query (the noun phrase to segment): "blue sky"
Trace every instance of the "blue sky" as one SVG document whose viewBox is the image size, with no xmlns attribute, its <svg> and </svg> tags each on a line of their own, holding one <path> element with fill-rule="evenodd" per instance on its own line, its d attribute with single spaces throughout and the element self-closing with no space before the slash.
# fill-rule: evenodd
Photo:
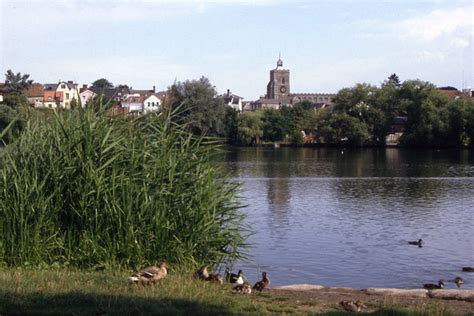
<svg viewBox="0 0 474 316">
<path fill-rule="evenodd" d="M 144 1 L 21 1 L 0 0 L 0 19 L 1 37 L 0 63 L 2 74 L 8 69 L 30 74 L 35 81 L 44 83 L 62 80 L 74 80 L 80 83 L 89 83 L 103 76 L 115 84 L 128 84 L 136 88 L 150 88 L 154 85 L 160 90 L 166 89 L 175 79 L 179 81 L 207 76 L 220 94 L 229 89 L 249 100 L 257 98 L 265 93 L 270 69 L 274 68 L 280 51 L 286 68 L 290 69 L 291 92 L 336 92 L 340 89 L 362 82 L 378 85 L 392 73 L 397 73 L 402 80 L 411 79 L 427 80 L 439 86 L 451 85 L 460 88 L 474 85 L 473 63 L 474 55 L 474 1 L 368 1 L 228 0 L 178 1 L 166 0 Z"/>
</svg>

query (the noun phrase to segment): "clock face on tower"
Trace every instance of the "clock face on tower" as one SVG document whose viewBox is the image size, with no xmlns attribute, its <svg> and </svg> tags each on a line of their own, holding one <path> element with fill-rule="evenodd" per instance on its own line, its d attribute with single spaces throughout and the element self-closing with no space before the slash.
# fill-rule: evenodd
<svg viewBox="0 0 474 316">
<path fill-rule="evenodd" d="M 281 86 L 280 88 L 280 92 L 283 93 L 287 92 L 286 91 L 286 87 L 285 86 Z"/>
</svg>

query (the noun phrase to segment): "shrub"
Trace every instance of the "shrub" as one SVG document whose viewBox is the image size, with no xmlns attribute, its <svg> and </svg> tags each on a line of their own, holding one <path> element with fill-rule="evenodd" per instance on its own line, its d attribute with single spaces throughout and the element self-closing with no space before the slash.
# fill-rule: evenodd
<svg viewBox="0 0 474 316">
<path fill-rule="evenodd" d="M 205 263 L 214 264 L 229 262 L 243 256 L 246 234 L 237 194 L 239 185 L 226 181 L 224 175 L 210 163 L 216 145 L 204 138 L 196 138 L 180 126 L 173 124 L 168 114 L 153 114 L 138 118 L 108 117 L 101 111 L 78 108 L 70 111 L 54 112 L 53 118 L 31 120 L 21 135 L 0 154 L 0 258 L 8 265 L 41 264 L 56 264 L 89 267 L 100 264 L 132 267 L 165 259 L 183 266 Z"/>
</svg>

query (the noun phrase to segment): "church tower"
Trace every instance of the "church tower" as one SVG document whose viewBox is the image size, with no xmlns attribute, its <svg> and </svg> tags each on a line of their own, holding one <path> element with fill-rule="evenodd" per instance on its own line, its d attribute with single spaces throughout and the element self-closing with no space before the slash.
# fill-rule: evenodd
<svg viewBox="0 0 474 316">
<path fill-rule="evenodd" d="M 283 62 L 280 55 L 277 63 L 277 67 L 270 71 L 270 80 L 267 86 L 267 90 L 266 99 L 274 99 L 278 100 L 289 97 L 290 92 L 290 86 L 289 69 L 283 69 Z"/>
</svg>

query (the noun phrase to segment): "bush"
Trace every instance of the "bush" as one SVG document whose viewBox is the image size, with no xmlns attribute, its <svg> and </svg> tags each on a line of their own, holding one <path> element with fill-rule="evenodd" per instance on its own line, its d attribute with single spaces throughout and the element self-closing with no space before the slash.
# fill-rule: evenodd
<svg viewBox="0 0 474 316">
<path fill-rule="evenodd" d="M 170 114 L 153 114 L 137 119 L 105 117 L 101 111 L 78 108 L 70 111 L 54 112 L 54 118 L 31 120 L 21 135 L 2 152 L 0 160 L 0 259 L 7 265 L 42 264 L 56 264 L 89 267 L 100 264 L 133 267 L 166 259 L 182 266 L 230 262 L 241 256 L 247 232 L 242 224 L 243 216 L 239 211 L 240 203 L 237 198 L 238 186 L 225 180 L 221 172 L 211 164 L 211 145 L 203 138 L 196 138 L 179 126 L 171 123 Z"/>
</svg>

